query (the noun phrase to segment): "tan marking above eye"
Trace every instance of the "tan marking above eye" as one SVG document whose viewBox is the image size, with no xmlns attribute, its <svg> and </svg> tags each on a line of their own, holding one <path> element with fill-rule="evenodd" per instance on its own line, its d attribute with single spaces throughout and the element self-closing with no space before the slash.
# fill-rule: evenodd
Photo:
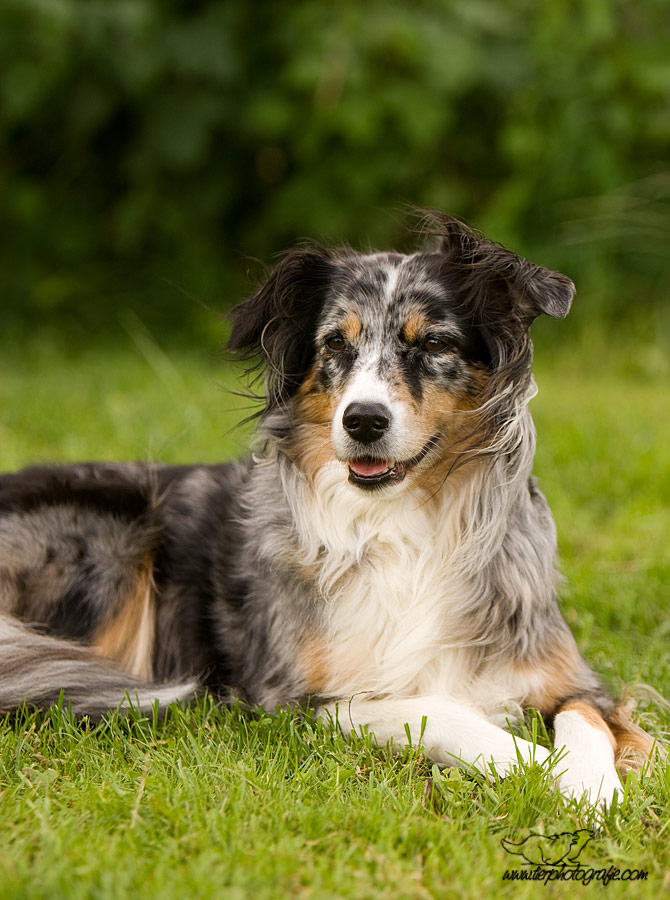
<svg viewBox="0 0 670 900">
<path fill-rule="evenodd" d="M 360 335 L 362 328 L 362 324 L 359 317 L 352 313 L 346 316 L 339 325 L 340 332 L 343 337 L 349 344 L 353 344 Z"/>
<path fill-rule="evenodd" d="M 429 322 L 422 312 L 416 311 L 409 315 L 404 324 L 402 331 L 404 339 L 408 344 L 415 344 L 422 338 L 429 326 Z"/>
</svg>

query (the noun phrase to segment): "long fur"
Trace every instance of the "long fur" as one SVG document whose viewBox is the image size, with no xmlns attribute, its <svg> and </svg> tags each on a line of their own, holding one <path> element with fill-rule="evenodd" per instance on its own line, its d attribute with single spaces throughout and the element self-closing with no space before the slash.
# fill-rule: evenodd
<svg viewBox="0 0 670 900">
<path fill-rule="evenodd" d="M 413 254 L 365 253 L 307 245 L 289 252 L 235 314 L 229 350 L 265 372 L 265 402 L 259 425 L 260 449 L 253 459 L 231 465 L 176 467 L 98 464 L 35 468 L 0 478 L 0 710 L 54 704 L 61 692 L 77 713 L 96 716 L 123 703 L 189 699 L 198 686 L 267 707 L 310 704 L 349 731 L 368 726 L 382 742 L 423 738 L 428 753 L 439 763 L 459 762 L 504 774 L 521 760 L 544 762 L 548 751 L 512 737 L 502 726 L 525 708 L 537 707 L 554 726 L 567 763 L 555 774 L 564 793 L 606 804 L 620 787 L 613 761 L 640 766 L 653 742 L 611 698 L 581 656 L 556 604 L 555 528 L 546 502 L 531 477 L 536 438 L 528 404 L 536 390 L 531 374 L 530 324 L 540 313 L 562 319 L 569 310 L 575 288 L 567 277 L 529 263 L 449 217 L 430 212 L 422 227 L 429 246 Z"/>
</svg>

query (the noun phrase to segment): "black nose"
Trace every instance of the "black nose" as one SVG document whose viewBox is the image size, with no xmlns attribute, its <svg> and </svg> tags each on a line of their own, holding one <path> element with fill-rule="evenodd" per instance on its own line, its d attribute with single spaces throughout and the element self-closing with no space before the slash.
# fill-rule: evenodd
<svg viewBox="0 0 670 900">
<path fill-rule="evenodd" d="M 358 402 L 350 404 L 345 410 L 342 418 L 343 426 L 350 436 L 361 443 L 370 444 L 380 439 L 390 424 L 390 412 L 383 404 Z"/>
</svg>

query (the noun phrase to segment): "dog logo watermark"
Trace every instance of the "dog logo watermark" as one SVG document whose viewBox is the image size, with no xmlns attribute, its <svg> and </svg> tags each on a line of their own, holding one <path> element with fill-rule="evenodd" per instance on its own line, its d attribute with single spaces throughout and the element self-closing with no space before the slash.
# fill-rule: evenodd
<svg viewBox="0 0 670 900">
<path fill-rule="evenodd" d="M 518 843 L 504 839 L 500 843 L 508 853 L 518 855 L 525 861 L 524 865 L 547 866 L 567 865 L 574 866 L 579 864 L 579 856 L 585 847 L 594 837 L 594 832 L 586 829 L 580 829 L 575 832 L 565 832 L 553 835 L 543 835 L 532 833 L 526 838 Z"/>
<path fill-rule="evenodd" d="M 585 849 L 595 837 L 595 833 L 588 829 L 579 829 L 573 832 L 563 832 L 551 835 L 532 833 L 518 843 L 504 838 L 500 844 L 507 853 L 520 857 L 522 869 L 507 869 L 502 876 L 504 881 L 539 881 L 546 884 L 553 881 L 571 881 L 587 885 L 594 881 L 606 885 L 613 881 L 632 881 L 647 880 L 648 871 L 637 869 L 621 869 L 615 866 L 597 868 L 584 863 L 582 855 Z"/>
</svg>

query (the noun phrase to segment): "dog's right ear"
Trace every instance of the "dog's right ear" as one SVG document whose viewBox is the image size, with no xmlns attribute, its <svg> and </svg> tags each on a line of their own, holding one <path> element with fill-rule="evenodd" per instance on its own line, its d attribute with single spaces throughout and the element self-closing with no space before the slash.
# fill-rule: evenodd
<svg viewBox="0 0 670 900">
<path fill-rule="evenodd" d="M 314 340 L 318 319 L 333 272 L 332 253 L 322 247 L 314 245 L 290 250 L 272 272 L 257 292 L 238 305 L 233 312 L 233 326 L 227 349 L 235 352 L 238 358 L 248 359 L 256 358 L 267 365 L 268 383 L 268 408 L 285 401 L 293 395 L 308 372 L 314 357 Z"/>
</svg>

